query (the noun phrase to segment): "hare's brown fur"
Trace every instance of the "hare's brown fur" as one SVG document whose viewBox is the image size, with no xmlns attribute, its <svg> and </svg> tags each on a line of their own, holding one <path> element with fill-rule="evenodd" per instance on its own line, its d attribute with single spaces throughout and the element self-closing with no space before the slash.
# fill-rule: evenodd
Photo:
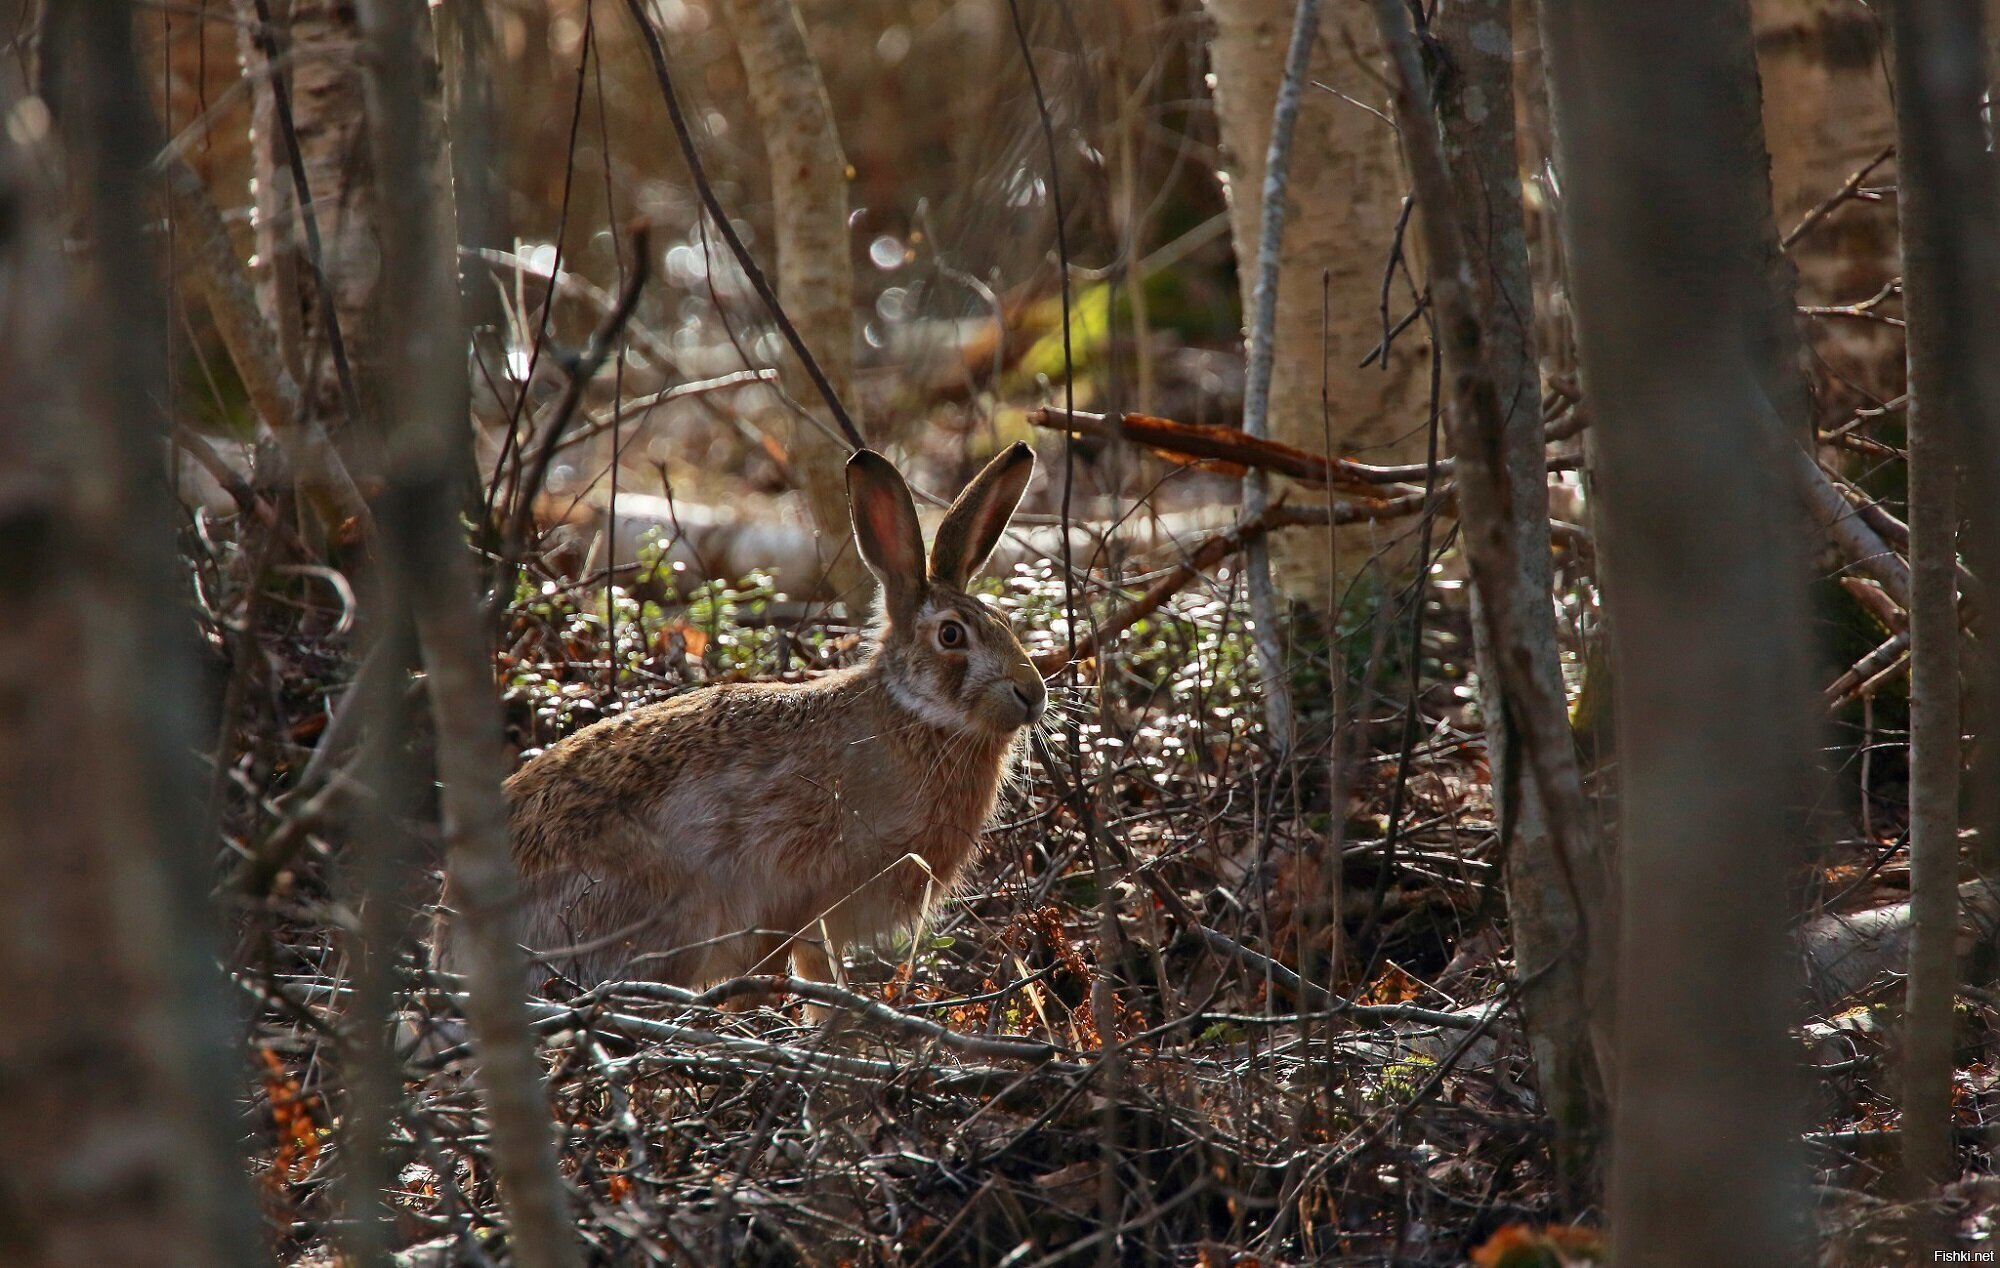
<svg viewBox="0 0 2000 1268">
<path fill-rule="evenodd" d="M 1041 682 L 1007 624 L 961 588 L 1005 525 L 1033 464 L 1024 446 L 997 458 L 952 508 L 926 569 L 907 491 L 887 463 L 866 451 L 850 465 L 850 489 L 862 552 L 884 582 L 886 626 L 868 662 L 806 683 L 741 683 L 705 688 L 595 724 L 552 746 L 507 781 L 513 853 L 522 886 L 522 939 L 556 970 L 582 985 L 626 977 L 698 985 L 749 972 L 784 972 L 784 951 L 804 976 L 827 977 L 830 953 L 913 920 L 928 897 L 950 890 L 971 858 L 1024 725 L 1039 717 L 1045 698 Z"/>
</svg>

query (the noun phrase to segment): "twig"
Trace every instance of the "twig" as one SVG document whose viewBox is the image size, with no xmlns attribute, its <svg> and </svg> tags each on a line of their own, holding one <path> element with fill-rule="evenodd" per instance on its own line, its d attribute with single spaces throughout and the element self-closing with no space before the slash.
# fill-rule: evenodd
<svg viewBox="0 0 2000 1268">
<path fill-rule="evenodd" d="M 857 1013 L 875 1023 L 971 1056 L 1038 1063 L 1055 1059 L 1059 1050 L 1053 1045 L 1032 1040 L 995 1038 L 962 1034 L 930 1020 L 906 1013 L 834 984 L 786 975 L 756 975 L 729 980 L 699 992 L 657 982 L 618 982 L 597 987 L 572 1003 L 578 1006 L 621 995 L 697 1007 L 715 1007 L 729 1001 L 787 993 L 826 1007 Z"/>
<path fill-rule="evenodd" d="M 1346 524 L 1397 518 L 1421 512 L 1426 504 L 1422 493 L 1410 493 L 1391 499 L 1336 503 L 1330 514 L 1326 506 L 1296 507 L 1281 504 L 1231 529 L 1218 532 L 1201 541 L 1179 565 L 1153 582 L 1141 596 L 1075 640 L 1074 657 L 1079 661 L 1096 655 L 1101 646 L 1157 610 L 1175 594 L 1215 566 L 1278 528 L 1306 525 Z M 1056 649 L 1035 658 L 1037 667 L 1046 677 L 1061 670 L 1070 658 L 1066 649 Z"/>
<path fill-rule="evenodd" d="M 1907 563 L 1886 544 L 1861 511 L 1854 506 L 1812 456 L 1802 448 L 1795 448 L 1789 458 L 1796 487 L 1811 514 L 1846 560 L 1865 575 L 1880 583 L 1891 599 L 1907 611 L 1912 601 L 1912 580 Z"/>
<path fill-rule="evenodd" d="M 1841 205 L 1857 196 L 1862 182 L 1878 167 L 1894 155 L 1896 146 L 1892 142 L 1854 171 L 1839 188 L 1809 211 L 1781 241 L 1780 248 L 1787 251 Z"/>
<path fill-rule="evenodd" d="M 567 292 L 583 300 L 602 314 L 609 314 L 617 306 L 617 297 L 578 274 L 554 264 L 546 267 L 528 261 L 517 253 L 496 248 L 463 246 L 457 249 L 460 259 L 476 260 L 510 270 L 520 275 L 541 280 L 557 295 Z M 679 373 L 679 358 L 659 334 L 637 320 L 627 322 L 627 330 L 637 347 L 663 371 Z"/>
<path fill-rule="evenodd" d="M 1824 690 L 1823 697 L 1828 707 L 1839 707 L 1862 693 L 1886 671 L 1900 666 L 1906 662 L 1911 642 L 1911 632 L 1906 628 L 1897 632 L 1857 661 L 1837 679 Z"/>
<path fill-rule="evenodd" d="M 1017 0 L 1007 0 L 1012 30 L 1031 87 L 1047 158 L 1057 256 L 1064 372 L 1063 377 L 1064 409 L 1074 410 L 1074 362 L 1072 340 L 1071 264 L 1053 120 Z M 1064 448 L 1064 475 L 1060 498 L 1060 545 L 1064 598 L 1065 634 L 1071 651 L 1065 665 L 1076 663 L 1077 620 L 1069 528 L 1074 476 L 1074 443 L 1070 438 Z M 1088 819 L 1089 807 L 1081 802 L 1075 807 L 1079 816 Z"/>
<path fill-rule="evenodd" d="M 785 312 L 771 286 L 732 223 L 708 179 L 675 89 L 663 47 L 642 0 L 626 0 L 626 6 L 642 38 L 689 174 L 710 217 L 777 326 L 823 399 L 844 437 L 856 449 L 865 447 L 864 439 L 819 364 Z"/>
<path fill-rule="evenodd" d="M 554 449 L 560 451 L 581 444 L 615 426 L 618 420 L 674 401 L 695 398 L 744 386 L 777 383 L 779 376 L 774 368 L 735 371 L 712 378 L 681 383 L 669 388 L 623 402 L 609 418 L 594 419 L 589 425 L 561 439 Z M 796 478 L 787 481 L 796 487 Z"/>
<path fill-rule="evenodd" d="M 545 429 L 526 482 L 517 491 L 507 531 L 499 549 L 492 603 L 496 611 L 503 610 L 511 597 L 514 569 L 525 540 L 535 498 L 543 487 L 554 456 L 586 390 L 615 347 L 650 275 L 650 226 L 642 219 L 631 227 L 633 264 L 617 302 L 601 321 L 570 374 L 565 392 Z"/>
</svg>

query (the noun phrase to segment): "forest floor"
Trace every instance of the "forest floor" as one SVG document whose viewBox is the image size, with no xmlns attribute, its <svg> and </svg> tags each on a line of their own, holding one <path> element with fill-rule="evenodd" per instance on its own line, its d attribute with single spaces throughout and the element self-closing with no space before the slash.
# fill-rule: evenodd
<svg viewBox="0 0 2000 1268">
<path fill-rule="evenodd" d="M 851 959 L 851 1008 L 830 1026 L 808 1023 L 798 1000 L 723 1006 L 632 983 L 580 993 L 545 975 L 538 1024 L 579 1225 L 597 1263 L 1049 1264 L 1074 1263 L 1522 1265 L 1596 1262 L 1595 1218 L 1561 1222 L 1517 1004 L 1462 592 L 1448 582 L 1427 588 L 1422 622 L 1412 623 L 1409 593 L 1357 589 L 1329 642 L 1324 620 L 1300 611 L 1293 652 L 1304 722 L 1298 754 L 1281 761 L 1261 745 L 1249 648 L 1231 590 L 1184 593 L 1057 693 L 969 881 L 910 932 Z M 326 1263 L 341 1240 L 339 1007 L 349 988 L 338 827 L 301 832 L 279 795 L 298 783 L 352 667 L 341 638 L 299 623 L 267 642 L 284 745 L 228 772 L 229 829 L 248 856 L 270 860 L 244 909 L 236 969 L 255 998 L 252 1126 L 265 1213 L 290 1263 Z M 856 630 L 768 620 L 769 592 L 754 583 L 675 599 L 618 595 L 611 638 L 604 592 L 547 586 L 516 604 L 498 666 L 514 743 L 531 751 L 599 717 L 720 678 L 822 671 L 863 654 Z M 1967 1173 L 1943 1211 L 1914 1212 L 1883 1199 L 1894 1140 L 1885 981 L 1798 1022 L 1818 1024 L 1810 1115 L 1822 1263 L 1868 1266 L 1917 1256 L 1916 1215 L 1956 1220 L 1964 1237 L 1984 1237 L 2000 1195 L 1989 1154 L 1993 1075 L 1971 1059 L 1960 1073 Z M 403 1100 L 398 1121 L 394 1243 L 406 1265 L 499 1263 L 497 1201 L 449 982 L 423 967 L 421 907 L 435 892 L 414 896 L 401 980 Z M 1854 911 L 1898 899 L 1898 815 L 1879 805 L 1806 878 L 1818 901 Z M 1052 567 L 996 583 L 993 597 L 1047 641 L 1064 603 Z M 2000 1010 L 1975 999 L 1966 1009 L 1968 1055 L 2000 1027 Z M 1337 764 L 1331 703 L 1335 664 L 1342 687 Z"/>
</svg>

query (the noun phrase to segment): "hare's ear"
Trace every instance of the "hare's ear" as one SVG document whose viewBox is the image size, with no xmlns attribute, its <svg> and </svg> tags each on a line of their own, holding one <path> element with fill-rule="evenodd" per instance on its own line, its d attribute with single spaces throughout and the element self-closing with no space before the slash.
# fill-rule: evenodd
<svg viewBox="0 0 2000 1268">
<path fill-rule="evenodd" d="M 883 584 L 891 621 L 914 614 L 923 594 L 925 570 L 921 530 L 911 495 L 902 476 L 886 458 L 870 449 L 858 449 L 846 464 L 846 477 L 853 527 L 862 556 Z"/>
<path fill-rule="evenodd" d="M 1017 442 L 993 459 L 962 492 L 948 511 L 935 538 L 930 560 L 930 577 L 934 583 L 960 590 L 991 554 L 1026 489 L 1034 468 L 1034 451 L 1024 442 Z"/>
</svg>

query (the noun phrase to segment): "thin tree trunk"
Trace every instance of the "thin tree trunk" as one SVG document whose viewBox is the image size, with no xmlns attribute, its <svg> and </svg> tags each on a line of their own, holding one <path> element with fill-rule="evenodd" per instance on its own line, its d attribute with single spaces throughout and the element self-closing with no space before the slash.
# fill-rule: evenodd
<svg viewBox="0 0 2000 1268">
<path fill-rule="evenodd" d="M 1298 0 L 1274 109 L 1261 192 L 1259 229 L 1246 337 L 1246 379 L 1243 430 L 1256 439 L 1270 436 L 1270 402 L 1290 154 L 1307 70 L 1319 31 L 1318 0 Z M 1253 632 L 1271 744 L 1282 753 L 1293 746 L 1294 713 L 1267 538 L 1259 538 L 1246 549 L 1245 569 L 1254 626 Z M 1242 482 L 1243 519 L 1254 520 L 1269 508 L 1268 481 L 1263 469 L 1249 468 Z"/>
<path fill-rule="evenodd" d="M 444 73 L 445 116 L 448 122 L 457 246 L 462 249 L 510 248 L 508 200 L 500 132 L 502 86 L 497 76 L 493 50 L 494 35 L 487 0 L 447 0 L 436 8 Z M 454 265 L 467 322 L 472 328 L 499 327 L 505 320 L 500 292 L 492 283 L 492 270 L 477 261 L 461 259 Z"/>
<path fill-rule="evenodd" d="M 357 771 L 370 796 L 356 799 L 348 815 L 350 829 L 340 862 L 341 893 L 359 922 L 340 931 L 351 986 L 343 1002 L 342 1086 L 345 1101 L 337 1124 L 345 1214 L 337 1235 L 344 1254 L 362 1268 L 388 1265 L 393 1212 L 390 1196 L 398 1169 L 392 1150 L 396 1123 L 404 1109 L 402 1072 L 391 1041 L 390 1024 L 399 992 L 398 969 L 407 945 L 420 855 L 408 825 L 421 816 L 429 774 L 411 759 L 409 738 L 416 710 L 405 687 L 420 663 L 409 614 L 391 603 L 378 577 L 362 602 L 388 614 L 374 623 L 369 660 L 394 667 L 390 672 L 358 674 L 353 687 L 368 727 Z"/>
<path fill-rule="evenodd" d="M 1453 69 L 1436 102 L 1471 274 L 1480 282 L 1487 360 L 1501 414 L 1502 503 L 1512 514 L 1499 526 L 1510 540 L 1511 575 L 1503 578 L 1537 699 L 1558 706 L 1565 700 L 1556 643 L 1547 480 L 1533 299 L 1515 134 L 1512 0 L 1451 0 L 1439 8 L 1433 29 Z M 1508 728 L 1503 668 L 1486 619 L 1473 624 L 1496 818 L 1511 834 L 1504 862 L 1504 882 L 1527 1031 L 1543 1101 L 1554 1125 L 1557 1172 L 1568 1209 L 1577 1211 L 1594 1199 L 1596 1156 L 1606 1116 L 1601 1079 L 1591 1045 L 1586 970 L 1578 941 L 1581 922 L 1533 777 L 1524 770 L 1522 746 Z M 1552 738 L 1567 730 L 1566 712 L 1542 725 Z M 1566 779 L 1581 779 L 1572 757 Z"/>
<path fill-rule="evenodd" d="M 0 409 L 0 847 L 0 973 L 14 994 L 0 1045 L 0 1262 L 30 1268 L 83 1268 L 101 1264 L 250 1265 L 262 1258 L 241 1169 L 232 1103 L 241 1066 L 238 1027 L 216 964 L 206 891 L 213 848 L 203 835 L 192 749 L 199 743 L 198 668 L 173 548 L 172 513 L 162 481 L 165 309 L 156 285 L 158 263 L 141 223 L 147 164 L 158 146 L 132 45 L 133 8 L 122 2 L 57 5 L 45 10 L 42 93 L 53 111 L 84 249 L 72 267 L 47 219 L 49 154 L 26 155 L 0 140 L 0 184 L 9 213 L 0 234 L 0 353 L 8 389 Z M 19 5 L 0 3 L 0 30 L 21 31 Z"/>
<path fill-rule="evenodd" d="M 1988 567 L 2000 556 L 1992 547 L 1994 467 L 1976 462 L 1980 443 L 1991 455 L 2000 433 L 2000 372 L 1977 359 L 2000 357 L 2000 330 L 1991 309 L 2000 288 L 2000 209 L 1980 111 L 1985 82 L 1980 0 L 1901 0 L 1892 9 L 1899 181 L 1911 402 L 1909 488 L 1912 575 L 1911 934 L 1903 1067 L 1903 1160 L 1907 1178 L 1918 1193 L 1957 1174 L 1952 1144 L 1953 1000 L 1956 990 L 1960 752 L 1956 523 L 1956 456 L 1965 451 L 1981 474 L 1972 503 Z M 1990 702 L 1979 726 L 1989 748 L 1996 717 Z"/>
<path fill-rule="evenodd" d="M 511 1228 L 512 1263 L 535 1268 L 581 1263 L 557 1166 L 547 1096 L 525 1006 L 528 967 L 516 933 L 517 881 L 509 854 L 506 812 L 499 786 L 507 771 L 500 717 L 470 555 L 454 513 L 472 486 L 465 338 L 450 264 L 451 236 L 441 232 L 435 190 L 441 184 L 436 123 L 422 106 L 425 11 L 415 0 L 364 0 L 360 15 L 367 38 L 369 122 L 384 217 L 386 255 L 376 322 L 387 370 L 383 384 L 390 430 L 385 490 L 378 512 L 385 580 L 415 618 L 434 719 L 447 853 L 460 925 L 457 940 L 468 984 L 467 1016 L 477 1051 L 477 1073 L 491 1126 L 491 1154 Z"/>
<path fill-rule="evenodd" d="M 854 356 L 852 256 L 849 248 L 847 166 L 823 84 L 793 0 L 727 0 L 726 8 L 766 147 L 775 210 L 777 291 L 781 302 L 838 396 L 852 400 Z M 816 421 L 798 420 L 793 430 L 792 466 L 803 475 L 807 500 L 818 532 L 819 563 L 851 610 L 858 611 L 872 593 L 873 581 L 852 547 L 843 471 L 847 450 L 804 370 L 789 358 L 784 371 L 786 390 Z"/>
<path fill-rule="evenodd" d="M 1273 438 L 1315 452 L 1327 445 L 1321 403 L 1322 382 L 1334 404 L 1331 443 L 1341 455 L 1365 451 L 1369 461 L 1399 462 L 1423 459 L 1427 436 L 1409 423 L 1427 392 L 1426 351 L 1420 337 L 1406 331 L 1387 358 L 1361 364 L 1383 337 L 1383 276 L 1405 193 L 1394 130 L 1379 115 L 1322 87 L 1370 104 L 1381 98 L 1377 37 L 1364 9 L 1336 4 L 1324 10 L 1293 137 L 1279 270 L 1286 283 L 1277 296 L 1268 412 Z M 1202 0 L 1214 30 L 1208 48 L 1230 222 L 1246 324 L 1252 315 L 1264 211 L 1265 163 L 1298 0 Z M 1278 578 L 1292 593 L 1315 599 L 1326 591 L 1331 565 L 1327 535 L 1311 534 L 1284 537 L 1271 548 Z M 1350 575 L 1386 546 L 1384 534 L 1365 526 L 1340 530 L 1338 553 Z M 1389 287 L 1390 323 L 1406 315 L 1413 299 L 1400 272 Z"/>
<path fill-rule="evenodd" d="M 1802 527 L 1785 472 L 1805 424 L 1796 360 L 1787 365 L 1784 296 L 1773 296 L 1775 241 L 1747 12 L 1740 0 L 1663 6 L 1544 1 L 1543 19 L 1581 362 L 1599 441 L 1600 520 L 1613 563 L 1606 586 L 1617 650 L 1623 892 L 1610 1205 L 1616 1263 L 1761 1268 L 1801 1261 L 1803 1167 L 1797 1144 L 1795 1058 L 1784 1030 L 1797 989 L 1785 924 L 1789 862 L 1801 837 L 1812 705 L 1805 681 Z"/>
</svg>

